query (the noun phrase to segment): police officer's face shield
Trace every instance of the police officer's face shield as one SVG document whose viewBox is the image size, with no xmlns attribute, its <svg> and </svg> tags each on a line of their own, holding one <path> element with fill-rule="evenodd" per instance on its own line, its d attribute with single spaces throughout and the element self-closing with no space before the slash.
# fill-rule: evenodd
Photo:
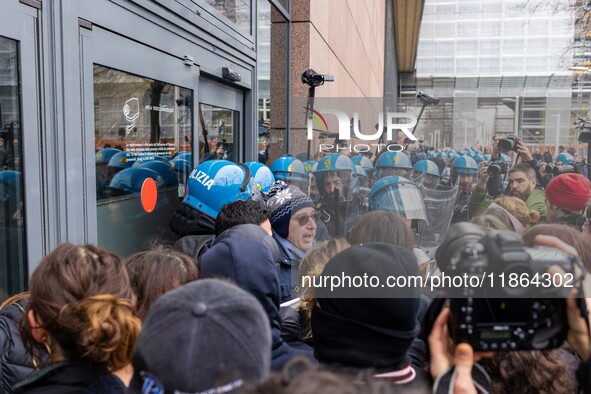
<svg viewBox="0 0 591 394">
<path fill-rule="evenodd" d="M 461 172 L 452 171 L 450 179 L 453 186 L 458 185 L 463 189 L 471 189 L 473 185 L 478 182 L 478 173 L 472 174 L 468 174 Z"/>
<path fill-rule="evenodd" d="M 352 175 L 352 171 L 342 170 L 335 170 L 333 171 L 325 171 L 315 174 L 316 185 L 321 199 L 336 201 L 342 202 L 351 201 L 353 197 L 353 192 L 352 188 L 353 184 Z"/>
<path fill-rule="evenodd" d="M 370 206 L 372 210 L 382 210 L 394 212 L 404 217 L 416 236 L 416 240 L 418 243 L 418 235 L 422 230 L 423 226 L 429 225 L 423 196 L 419 188 L 414 183 L 399 183 L 384 187 L 370 196 Z"/>
<path fill-rule="evenodd" d="M 380 179 L 389 176 L 396 176 L 403 177 L 409 179 L 411 178 L 413 170 L 404 168 L 396 167 L 381 167 L 376 170 L 376 179 Z"/>
<path fill-rule="evenodd" d="M 309 178 L 308 183 L 308 188 L 307 190 L 303 190 L 314 202 L 318 202 L 319 198 L 320 198 L 318 190 L 316 181 L 314 176 L 312 173 L 308 174 Z"/>
<path fill-rule="evenodd" d="M 414 171 L 413 176 L 413 182 L 419 186 L 432 189 L 436 189 L 438 186 L 440 181 L 440 177 L 436 175 L 424 172 L 420 172 Z"/>
<path fill-rule="evenodd" d="M 307 193 L 309 185 L 308 182 L 308 177 L 305 175 L 300 175 L 290 174 L 289 176 L 281 178 L 276 178 L 276 180 L 283 180 L 286 184 L 291 185 L 296 187 L 301 191 L 305 193 Z"/>
<path fill-rule="evenodd" d="M 370 198 L 370 202 L 372 210 L 382 210 L 395 212 L 410 220 L 419 220 L 427 222 L 426 209 L 423 200 L 423 196 L 419 188 L 414 183 L 399 183 L 387 186 L 374 193 Z"/>
</svg>

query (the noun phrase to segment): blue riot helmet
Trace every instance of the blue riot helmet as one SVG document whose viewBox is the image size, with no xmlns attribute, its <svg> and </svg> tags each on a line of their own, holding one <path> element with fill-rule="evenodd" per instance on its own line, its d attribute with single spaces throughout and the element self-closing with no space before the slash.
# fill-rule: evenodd
<svg viewBox="0 0 591 394">
<path fill-rule="evenodd" d="M 112 157 L 117 153 L 122 152 L 118 149 L 112 148 L 105 148 L 103 149 L 98 151 L 95 155 L 96 166 L 97 165 L 107 165 Z"/>
<path fill-rule="evenodd" d="M 368 178 L 373 179 L 375 178 L 375 169 L 373 164 L 370 159 L 365 156 L 361 155 L 359 155 L 352 158 L 351 159 L 355 165 L 359 165 L 360 166 L 364 169 L 366 173 Z"/>
<path fill-rule="evenodd" d="M 489 154 L 484 154 L 483 157 L 483 161 L 487 163 L 491 161 L 491 155 Z"/>
<path fill-rule="evenodd" d="M 353 182 L 353 174 L 355 171 L 355 166 L 349 157 L 339 153 L 331 153 L 323 157 L 318 163 L 316 169 L 313 173 L 315 180 L 317 189 L 321 200 L 334 198 L 334 190 L 339 189 L 339 202 L 351 201 L 354 197 Z"/>
<path fill-rule="evenodd" d="M 120 151 L 112 155 L 108 163 L 109 166 L 114 168 L 123 169 L 131 167 L 137 160 L 137 156 L 135 153 L 131 152 L 124 151 Z"/>
<path fill-rule="evenodd" d="M 451 182 L 454 183 L 458 182 L 465 187 L 462 188 L 466 189 L 474 183 L 479 170 L 479 166 L 474 159 L 468 156 L 460 156 L 455 159 L 451 164 Z"/>
<path fill-rule="evenodd" d="M 481 163 L 483 160 L 483 156 L 477 153 L 473 155 L 473 159 L 475 160 L 477 164 Z"/>
<path fill-rule="evenodd" d="M 161 190 L 165 185 L 164 179 L 155 171 L 149 168 L 135 167 L 131 167 L 122 170 L 113 176 L 108 187 L 104 191 L 105 197 L 112 197 L 137 193 L 141 192 L 141 189 L 144 183 L 147 178 L 153 178 L 158 190 Z"/>
<path fill-rule="evenodd" d="M 290 155 L 284 155 L 273 162 L 270 168 L 276 180 L 281 180 L 289 185 L 293 185 L 297 187 L 302 191 L 308 190 L 308 177 L 306 174 L 304 164 L 298 159 Z"/>
<path fill-rule="evenodd" d="M 416 181 L 420 181 L 420 183 L 426 187 L 430 188 L 435 189 L 439 183 L 439 167 L 433 161 L 429 160 L 420 160 L 414 165 L 413 170 L 413 176 Z"/>
<path fill-rule="evenodd" d="M 310 174 L 312 171 L 312 169 L 317 162 L 313 160 L 303 161 L 304 166 L 304 170 L 306 174 Z"/>
<path fill-rule="evenodd" d="M 187 205 L 198 211 L 205 214 L 211 218 L 215 219 L 224 205 L 238 200 L 259 199 L 260 195 L 255 182 L 251 175 L 250 170 L 246 165 L 225 160 L 209 160 L 202 163 L 190 173 L 187 183 L 187 193 L 183 201 Z"/>
<path fill-rule="evenodd" d="M 570 165 L 574 161 L 574 157 L 571 154 L 563 152 L 563 153 L 558 154 L 556 157 L 556 162 L 559 162 L 563 164 L 564 165 Z"/>
<path fill-rule="evenodd" d="M 183 159 L 174 158 L 169 162 L 172 168 L 176 175 L 179 184 L 186 184 L 186 180 L 193 169 L 193 167 L 190 161 Z"/>
<path fill-rule="evenodd" d="M 265 165 L 259 162 L 247 162 L 245 163 L 248 167 L 256 185 L 258 192 L 268 192 L 270 187 L 275 181 L 273 174 L 269 168 Z"/>
<path fill-rule="evenodd" d="M 437 157 L 437 153 L 433 151 L 428 151 L 427 154 L 427 159 L 429 159 Z"/>
<path fill-rule="evenodd" d="M 376 178 L 380 179 L 384 177 L 394 175 L 406 177 L 410 177 L 412 174 L 412 165 L 408 156 L 402 152 L 385 152 L 379 156 L 375 163 L 376 173 Z"/>
<path fill-rule="evenodd" d="M 163 178 L 164 182 L 164 187 L 178 186 L 178 181 L 177 176 L 172 167 L 170 163 L 155 159 L 147 161 L 138 162 L 133 166 L 136 167 L 148 168 L 155 171 Z"/>
<path fill-rule="evenodd" d="M 418 186 L 406 178 L 397 176 L 390 176 L 380 179 L 374 184 L 370 191 L 369 200 L 370 210 L 381 210 L 394 212 L 399 214 L 408 220 L 412 220 L 413 227 L 417 233 L 420 225 L 428 223 L 423 196 Z"/>
</svg>

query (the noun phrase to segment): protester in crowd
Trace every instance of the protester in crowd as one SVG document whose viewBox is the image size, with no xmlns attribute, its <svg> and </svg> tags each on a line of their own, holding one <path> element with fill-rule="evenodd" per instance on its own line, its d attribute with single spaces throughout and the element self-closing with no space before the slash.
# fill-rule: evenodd
<svg viewBox="0 0 591 394">
<path fill-rule="evenodd" d="M 13 385 L 25 379 L 37 369 L 43 367 L 49 360 L 48 354 L 43 346 L 35 346 L 33 355 L 27 351 L 22 339 L 19 327 L 21 319 L 29 301 L 29 292 L 21 293 L 9 298 L 0 307 L 0 393 L 5 394 L 13 394 Z"/>
<path fill-rule="evenodd" d="M 262 305 L 269 318 L 273 340 L 272 361 L 272 370 L 280 370 L 290 358 L 300 355 L 313 359 L 312 349 L 298 341 L 288 345 L 281 337 L 280 295 L 279 276 L 277 265 L 279 258 L 279 252 L 276 242 L 258 225 L 246 224 L 236 226 L 224 232 L 200 258 L 200 276 L 205 277 L 220 277 L 230 279 L 243 289 L 255 296 Z"/>
<path fill-rule="evenodd" d="M 591 242 L 591 202 L 588 202 L 583 213 L 583 219 L 585 220 L 582 229 L 582 233 L 587 242 Z"/>
<path fill-rule="evenodd" d="M 470 222 L 478 225 L 485 229 L 492 230 L 511 231 L 515 231 L 512 223 L 510 219 L 509 220 L 509 215 L 499 210 L 488 213 L 484 213 L 473 218 Z"/>
<path fill-rule="evenodd" d="M 130 386 L 129 394 L 160 393 L 228 393 L 239 389 L 245 384 L 258 381 L 269 373 L 272 342 L 268 319 L 259 302 L 251 295 L 230 283 L 214 279 L 203 279 L 189 283 L 169 292 L 156 300 L 146 317 L 145 323 L 139 336 L 133 358 L 134 376 Z"/>
<path fill-rule="evenodd" d="M 97 389 L 108 387 L 111 393 L 124 393 L 131 377 L 130 364 L 134 345 L 142 323 L 135 315 L 132 303 L 132 291 L 125 268 L 117 256 L 101 248 L 91 245 L 75 245 L 66 243 L 57 247 L 43 259 L 33 273 L 29 285 L 31 302 L 27 305 L 24 334 L 26 343 L 33 347 L 36 342 L 42 344 L 50 355 L 51 365 L 35 374 L 15 387 L 15 393 L 83 393 L 91 384 Z"/>
<path fill-rule="evenodd" d="M 198 278 L 198 268 L 193 259 L 187 255 L 178 251 L 160 246 L 154 249 L 133 254 L 126 258 L 123 262 L 129 276 L 133 292 L 136 298 L 136 308 L 138 316 L 143 320 L 154 301 L 169 291 Z"/>
<path fill-rule="evenodd" d="M 508 174 L 509 182 L 507 193 L 508 196 L 516 197 L 524 201 L 528 209 L 536 211 L 540 214 L 540 220 L 545 221 L 547 213 L 546 202 L 546 197 L 543 190 L 536 188 L 537 182 L 536 170 L 527 163 L 519 163 L 509 170 Z M 481 212 L 485 209 L 492 203 L 492 199 L 487 196 L 487 185 L 489 177 L 487 171 L 487 167 L 482 167 L 479 171 L 479 180 L 468 202 L 468 210 L 471 217 Z"/>
<path fill-rule="evenodd" d="M 270 221 L 270 214 L 268 209 L 259 202 L 238 200 L 232 203 L 226 204 L 219 213 L 215 221 L 215 235 L 218 236 L 226 230 L 237 225 L 244 224 L 259 224 L 270 235 L 272 235 L 272 231 Z"/>
<path fill-rule="evenodd" d="M 374 379 L 369 371 L 365 371 L 356 376 L 351 376 L 332 372 L 322 368 L 318 368 L 307 360 L 299 357 L 291 360 L 280 372 L 274 372 L 258 384 L 246 389 L 243 394 L 300 394 L 311 393 L 334 394 L 388 394 L 398 392 L 391 384 Z"/>
<path fill-rule="evenodd" d="M 317 227 L 318 214 L 315 209 L 313 201 L 295 186 L 286 184 L 278 180 L 271 188 L 267 196 L 267 207 L 270 211 L 273 236 L 279 247 L 281 257 L 279 277 L 281 290 L 281 302 L 288 301 L 295 296 L 293 289 L 297 283 L 295 279 L 299 266 L 307 250 L 314 246 Z"/>
<path fill-rule="evenodd" d="M 521 223 L 523 227 L 527 227 L 531 225 L 537 224 L 540 220 L 540 213 L 535 210 L 530 210 L 527 206 L 524 201 L 519 198 L 515 197 L 507 196 L 503 196 L 495 199 L 494 203 L 498 205 L 513 216 Z"/>
<path fill-rule="evenodd" d="M 539 224 L 528 229 L 522 236 L 525 246 L 531 247 L 535 245 L 534 239 L 538 235 L 542 235 L 553 236 L 573 247 L 576 249 L 578 255 L 585 264 L 589 271 L 591 268 L 591 245 L 577 229 L 571 226 L 560 224 Z"/>
<path fill-rule="evenodd" d="M 489 216 L 493 216 L 497 218 L 503 222 L 507 227 L 508 231 L 513 231 L 520 235 L 525 231 L 525 227 L 517 218 L 504 208 L 500 205 L 496 204 L 496 202 L 492 202 L 482 213 L 482 215 Z"/>
<path fill-rule="evenodd" d="M 352 227 L 348 237 L 348 240 L 351 245 L 355 245 L 370 242 L 384 242 L 400 246 L 412 251 L 415 249 L 414 240 L 414 236 L 406 220 L 396 213 L 387 211 L 377 210 L 368 213 L 359 218 Z"/>
<path fill-rule="evenodd" d="M 282 309 L 282 336 L 284 340 L 289 341 L 300 340 L 312 345 L 313 341 L 310 322 L 312 308 L 316 301 L 314 285 L 312 286 L 314 278 L 320 275 L 326 264 L 333 256 L 350 246 L 348 242 L 342 238 L 338 237 L 317 245 L 308 250 L 299 267 L 298 281 L 301 302 L 297 310 L 287 307 Z M 303 281 L 304 277 L 311 278 Z"/>
<path fill-rule="evenodd" d="M 437 271 L 434 260 L 429 257 L 425 252 L 415 246 L 416 239 L 411 228 L 412 221 L 404 218 L 400 215 L 393 212 L 381 210 L 376 210 L 368 213 L 362 216 L 354 223 L 349 234 L 348 240 L 351 245 L 361 244 L 371 242 L 382 242 L 400 246 L 405 248 L 414 252 L 421 274 L 428 272 L 434 275 Z"/>
<path fill-rule="evenodd" d="M 419 365 L 414 367 L 408 352 L 420 329 L 418 320 L 420 289 L 415 287 L 386 288 L 366 286 L 355 288 L 344 286 L 333 289 L 321 287 L 316 289 L 317 301 L 312 310 L 311 322 L 314 341 L 314 354 L 321 364 L 334 371 L 355 375 L 362 370 L 370 368 L 375 369 L 374 377 L 395 384 L 402 384 L 412 388 L 428 390 L 429 386 L 428 378 Z M 380 243 L 369 243 L 350 247 L 331 258 L 319 278 L 329 278 L 345 275 L 354 276 L 361 272 L 366 273 L 368 277 L 377 276 L 385 283 L 387 277 L 418 276 L 418 265 L 412 252 L 399 246 Z"/>
<path fill-rule="evenodd" d="M 586 205 L 591 199 L 591 184 L 587 178 L 580 174 L 572 173 L 565 173 L 553 178 L 548 185 L 545 192 L 547 197 L 548 223 L 562 223 L 571 225 L 581 229 L 584 220 L 581 214 Z"/>
<path fill-rule="evenodd" d="M 496 352 L 492 358 L 486 358 L 478 362 L 491 377 L 491 388 L 493 393 L 576 393 L 578 389 L 575 373 L 578 366 L 578 361 L 575 355 L 563 348 L 541 351 Z"/>
</svg>

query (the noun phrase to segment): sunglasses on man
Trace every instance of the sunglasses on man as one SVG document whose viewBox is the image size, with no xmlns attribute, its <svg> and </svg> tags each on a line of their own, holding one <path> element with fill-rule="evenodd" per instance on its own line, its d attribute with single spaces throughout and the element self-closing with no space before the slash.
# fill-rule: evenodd
<svg viewBox="0 0 591 394">
<path fill-rule="evenodd" d="M 291 219 L 297 221 L 298 225 L 302 226 L 302 227 L 308 224 L 310 218 L 314 220 L 314 223 L 318 221 L 320 217 L 320 213 L 318 212 L 314 212 L 310 215 L 304 215 L 296 217 L 294 217 Z"/>
</svg>

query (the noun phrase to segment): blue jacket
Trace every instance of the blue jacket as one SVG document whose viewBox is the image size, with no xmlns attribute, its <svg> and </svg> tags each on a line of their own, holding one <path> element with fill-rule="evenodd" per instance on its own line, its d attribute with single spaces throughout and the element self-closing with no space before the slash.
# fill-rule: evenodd
<svg viewBox="0 0 591 394">
<path fill-rule="evenodd" d="M 200 258 L 200 272 L 203 277 L 217 276 L 230 279 L 243 289 L 250 293 L 259 300 L 269 317 L 272 334 L 272 370 L 280 370 L 286 362 L 294 356 L 301 355 L 313 360 L 313 352 L 311 348 L 301 347 L 296 348 L 289 345 L 281 339 L 281 317 L 279 311 L 280 297 L 279 278 L 277 266 L 278 254 L 275 242 L 260 226 L 249 224 L 234 227 L 219 235 L 213 244 Z"/>
</svg>

